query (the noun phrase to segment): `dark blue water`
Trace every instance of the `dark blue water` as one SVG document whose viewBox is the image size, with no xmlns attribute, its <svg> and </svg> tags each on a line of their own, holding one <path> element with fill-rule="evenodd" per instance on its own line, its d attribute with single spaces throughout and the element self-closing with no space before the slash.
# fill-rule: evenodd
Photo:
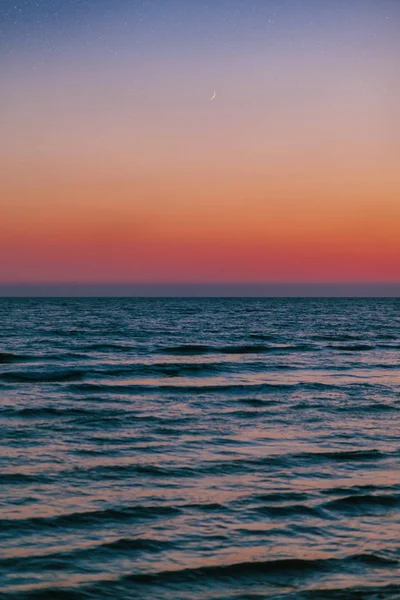
<svg viewBox="0 0 400 600">
<path fill-rule="evenodd" d="M 0 579 L 1 599 L 116 599 L 215 600 L 400 598 L 400 300 L 284 299 L 1 299 L 0 304 Z"/>
</svg>

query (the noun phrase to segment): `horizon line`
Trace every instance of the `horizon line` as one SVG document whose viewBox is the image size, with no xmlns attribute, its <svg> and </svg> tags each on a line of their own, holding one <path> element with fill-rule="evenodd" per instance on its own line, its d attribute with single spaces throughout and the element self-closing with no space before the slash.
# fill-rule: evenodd
<svg viewBox="0 0 400 600">
<path fill-rule="evenodd" d="M 173 297 L 283 297 L 389 297 L 393 298 L 400 297 L 400 282 L 378 282 L 374 281 L 353 283 L 340 281 L 324 282 L 234 282 L 214 283 L 210 282 L 198 283 L 177 282 L 173 283 L 107 283 L 103 282 L 91 283 L 63 282 L 38 282 L 0 283 L 0 297 Z"/>
</svg>

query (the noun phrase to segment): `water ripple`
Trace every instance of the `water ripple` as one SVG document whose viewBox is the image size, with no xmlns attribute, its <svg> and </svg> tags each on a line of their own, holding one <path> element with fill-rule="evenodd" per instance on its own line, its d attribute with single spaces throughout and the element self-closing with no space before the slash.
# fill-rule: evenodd
<svg viewBox="0 0 400 600">
<path fill-rule="evenodd" d="M 6 600 L 101 600 L 105 598 L 159 600 L 290 600 L 313 599 L 400 599 L 400 427 L 400 305 L 398 299 L 218 299 L 124 299 L 0 299 L 0 426 L 2 431 L 0 485 L 0 598 Z"/>
</svg>

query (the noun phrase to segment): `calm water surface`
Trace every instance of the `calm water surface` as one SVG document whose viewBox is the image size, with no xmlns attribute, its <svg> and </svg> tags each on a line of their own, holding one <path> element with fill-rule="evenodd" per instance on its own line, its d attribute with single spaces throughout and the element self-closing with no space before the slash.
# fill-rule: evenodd
<svg viewBox="0 0 400 600">
<path fill-rule="evenodd" d="M 116 599 L 215 600 L 400 598 L 400 299 L 337 299 L 0 299 L 0 597 L 6 599 Z"/>
</svg>

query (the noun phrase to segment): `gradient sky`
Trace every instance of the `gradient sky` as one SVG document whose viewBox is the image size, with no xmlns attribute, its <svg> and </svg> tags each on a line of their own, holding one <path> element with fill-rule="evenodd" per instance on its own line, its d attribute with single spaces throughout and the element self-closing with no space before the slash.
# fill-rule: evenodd
<svg viewBox="0 0 400 600">
<path fill-rule="evenodd" d="M 0 4 L 0 282 L 172 282 L 400 281 L 400 2 L 396 0 L 111 0 L 2 0 Z"/>
</svg>

